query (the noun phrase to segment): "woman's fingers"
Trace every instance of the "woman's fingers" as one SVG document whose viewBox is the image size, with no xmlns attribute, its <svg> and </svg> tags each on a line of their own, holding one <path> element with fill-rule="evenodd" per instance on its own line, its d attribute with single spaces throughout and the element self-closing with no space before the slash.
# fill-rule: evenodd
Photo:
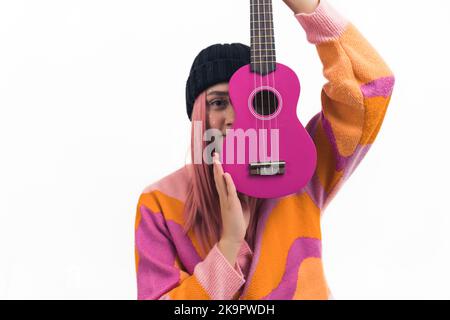
<svg viewBox="0 0 450 320">
<path fill-rule="evenodd" d="M 224 172 L 218 157 L 218 153 L 214 153 L 213 161 L 214 171 L 214 176 L 216 187 L 220 198 L 228 196 L 227 195 L 227 190 L 223 175 L 224 175 Z"/>
<path fill-rule="evenodd" d="M 235 185 L 231 176 L 229 173 L 224 173 L 223 168 L 221 164 L 217 153 L 214 153 L 213 160 L 214 158 L 214 176 L 216 184 L 216 187 L 219 193 L 219 197 L 223 197 L 224 200 L 229 197 L 233 197 L 237 198 L 237 191 Z"/>
<path fill-rule="evenodd" d="M 224 173 L 224 176 L 226 183 L 227 192 L 229 197 L 237 197 L 237 193 L 235 185 L 230 174 L 228 173 Z"/>
</svg>

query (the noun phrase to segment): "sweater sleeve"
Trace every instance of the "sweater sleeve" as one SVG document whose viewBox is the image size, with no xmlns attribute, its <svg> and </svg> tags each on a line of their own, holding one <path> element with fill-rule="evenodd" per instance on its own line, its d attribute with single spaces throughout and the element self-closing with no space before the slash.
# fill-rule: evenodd
<svg viewBox="0 0 450 320">
<path fill-rule="evenodd" d="M 135 252 L 138 299 L 160 300 L 231 300 L 245 282 L 244 276 L 238 263 L 233 267 L 221 252 L 216 243 L 204 259 L 195 265 L 193 274 L 189 274 L 182 268 L 176 253 L 175 247 L 171 239 L 163 214 L 154 210 L 145 204 L 145 202 L 148 195 L 140 197 L 137 208 L 135 227 Z"/>
<path fill-rule="evenodd" d="M 321 111 L 309 121 L 306 127 L 316 146 L 317 152 L 317 166 L 315 172 L 306 189 L 321 210 L 325 209 L 344 182 L 349 178 L 372 145 L 381 127 L 392 93 L 395 79 L 391 71 L 378 53 L 357 29 L 334 9 L 327 0 L 321 0 L 315 11 L 309 14 L 299 13 L 294 15 L 305 31 L 308 42 L 315 45 L 323 66 L 323 74 L 327 81 L 321 91 Z"/>
</svg>

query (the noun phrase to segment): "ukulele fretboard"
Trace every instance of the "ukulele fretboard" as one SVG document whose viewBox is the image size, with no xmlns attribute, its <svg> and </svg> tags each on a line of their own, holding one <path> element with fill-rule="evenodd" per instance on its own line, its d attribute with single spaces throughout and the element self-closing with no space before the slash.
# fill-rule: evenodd
<svg viewBox="0 0 450 320">
<path fill-rule="evenodd" d="M 272 6 L 272 0 L 250 0 L 250 22 L 251 44 L 251 71 L 263 75 L 273 72 L 276 68 L 276 58 L 273 19 Z"/>
</svg>

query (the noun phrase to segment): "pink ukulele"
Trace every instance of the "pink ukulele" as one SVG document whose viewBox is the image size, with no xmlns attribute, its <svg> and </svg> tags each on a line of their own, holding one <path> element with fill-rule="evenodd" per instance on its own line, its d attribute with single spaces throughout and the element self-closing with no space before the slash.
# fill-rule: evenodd
<svg viewBox="0 0 450 320">
<path fill-rule="evenodd" d="M 231 131 L 224 137 L 221 153 L 221 159 L 224 171 L 230 173 L 239 192 L 256 198 L 275 198 L 295 193 L 301 190 L 311 178 L 315 170 L 317 157 L 315 145 L 310 136 L 298 119 L 296 109 L 301 89 L 299 80 L 294 71 L 282 64 L 276 62 L 272 10 L 272 0 L 250 0 L 251 24 L 251 64 L 242 67 L 234 73 L 229 83 L 229 96 L 235 112 L 235 120 Z"/>
</svg>

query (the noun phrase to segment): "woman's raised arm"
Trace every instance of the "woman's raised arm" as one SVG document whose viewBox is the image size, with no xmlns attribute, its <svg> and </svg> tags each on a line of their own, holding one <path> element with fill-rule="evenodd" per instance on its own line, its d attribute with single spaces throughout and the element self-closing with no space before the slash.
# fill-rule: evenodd
<svg viewBox="0 0 450 320">
<path fill-rule="evenodd" d="M 322 111 L 311 119 L 306 128 L 312 137 L 316 146 L 318 154 L 318 159 L 316 171 L 306 189 L 318 207 L 324 209 L 346 180 L 350 176 L 371 147 L 381 127 L 392 93 L 395 80 L 392 72 L 383 59 L 352 23 L 348 21 L 331 6 L 327 0 L 321 0 L 314 12 L 310 13 L 293 13 L 305 31 L 309 42 L 315 45 L 323 66 L 323 74 L 328 81 L 323 87 L 321 98 Z"/>
</svg>

